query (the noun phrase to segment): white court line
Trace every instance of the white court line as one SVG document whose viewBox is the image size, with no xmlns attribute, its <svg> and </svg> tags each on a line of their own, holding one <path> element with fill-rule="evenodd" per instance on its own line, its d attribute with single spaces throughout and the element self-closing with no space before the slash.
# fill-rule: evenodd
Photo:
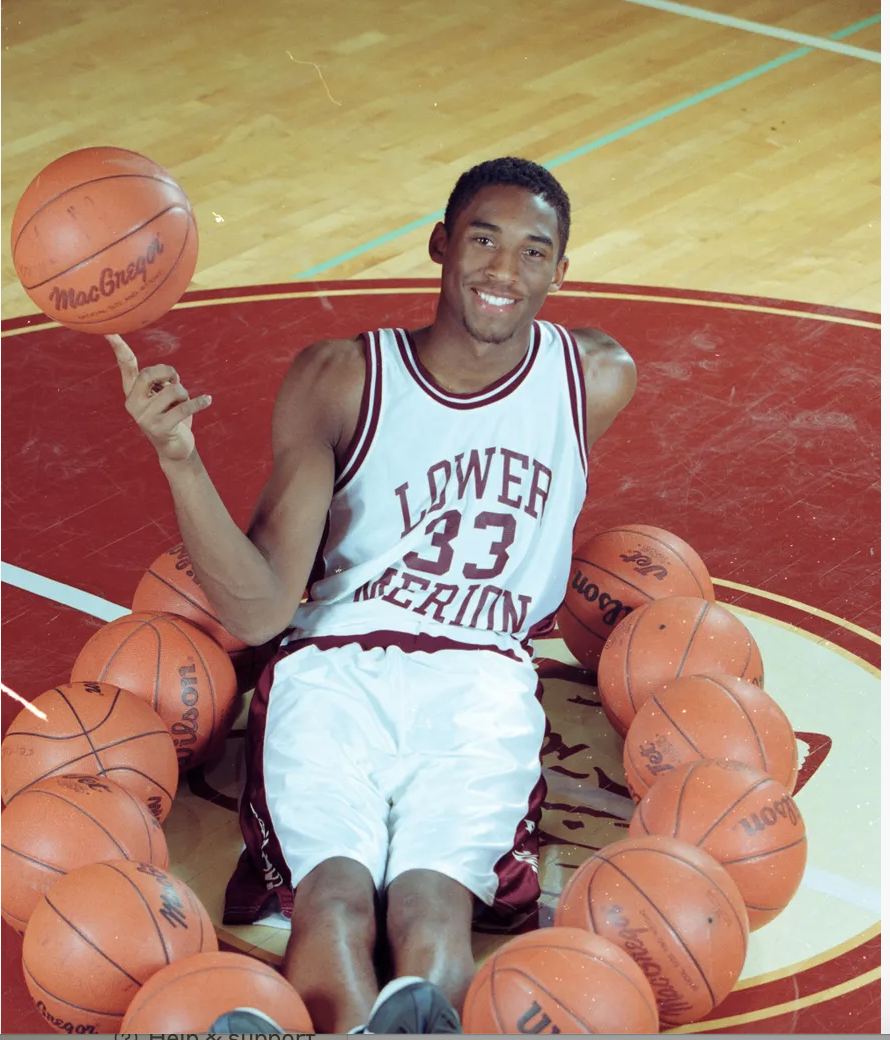
<svg viewBox="0 0 890 1040">
<path fill-rule="evenodd" d="M 881 917 L 881 892 L 871 887 L 816 867 L 806 866 L 801 886 L 817 892 L 831 896 L 849 904 L 865 909 Z"/>
<path fill-rule="evenodd" d="M 131 612 L 130 610 L 86 592 L 7 563 L 0 563 L 0 581 L 72 608 L 105 621 L 112 621 Z"/>
<path fill-rule="evenodd" d="M 775 38 L 870 61 L 880 63 L 882 59 L 880 53 L 827 39 L 714 12 L 669 0 L 625 0 L 628 2 L 713 23 L 727 26 Z"/>
</svg>

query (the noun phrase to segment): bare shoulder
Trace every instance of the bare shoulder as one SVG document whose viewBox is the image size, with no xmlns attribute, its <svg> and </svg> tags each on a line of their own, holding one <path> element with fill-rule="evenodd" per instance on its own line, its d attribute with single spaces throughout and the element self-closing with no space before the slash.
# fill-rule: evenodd
<svg viewBox="0 0 890 1040">
<path fill-rule="evenodd" d="M 319 437 L 336 447 L 349 438 L 355 426 L 360 408 L 365 378 L 365 360 L 363 340 L 357 337 L 353 339 L 333 339 L 316 341 L 303 349 L 295 356 L 278 391 L 273 419 L 273 440 L 279 445 L 286 444 L 292 437 L 302 439 L 308 434 Z"/>
<path fill-rule="evenodd" d="M 572 329 L 572 334 L 578 344 L 585 376 L 585 386 L 587 402 L 589 440 L 590 444 L 605 431 L 620 411 L 628 405 L 634 394 L 637 383 L 636 366 L 629 352 L 611 336 L 597 328 Z"/>
</svg>

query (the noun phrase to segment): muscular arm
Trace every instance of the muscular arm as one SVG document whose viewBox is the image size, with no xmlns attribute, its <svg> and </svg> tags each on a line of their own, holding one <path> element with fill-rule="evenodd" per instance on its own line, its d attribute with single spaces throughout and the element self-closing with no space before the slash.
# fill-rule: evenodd
<svg viewBox="0 0 890 1040">
<path fill-rule="evenodd" d="M 598 438 L 604 434 L 619 413 L 632 399 L 637 383 L 635 364 L 628 352 L 604 332 L 594 329 L 577 329 L 572 331 L 580 349 L 585 376 L 585 384 L 587 404 L 587 446 L 589 450 Z"/>
<path fill-rule="evenodd" d="M 272 424 L 273 470 L 261 494 L 247 535 L 235 524 L 215 488 L 193 443 L 189 417 L 211 403 L 209 398 L 190 399 L 170 366 L 155 366 L 133 376 L 126 406 L 156 448 L 173 496 L 178 524 L 188 554 L 208 599 L 227 630 L 252 645 L 261 644 L 287 628 L 302 597 L 322 534 L 333 491 L 336 446 L 343 435 L 344 405 L 355 397 L 344 388 L 343 344 L 321 342 L 306 349 L 295 359 L 276 398 Z M 120 351 L 118 355 L 126 386 L 129 378 Z M 164 384 L 154 398 L 148 388 Z M 135 372 L 135 360 L 128 363 Z"/>
</svg>

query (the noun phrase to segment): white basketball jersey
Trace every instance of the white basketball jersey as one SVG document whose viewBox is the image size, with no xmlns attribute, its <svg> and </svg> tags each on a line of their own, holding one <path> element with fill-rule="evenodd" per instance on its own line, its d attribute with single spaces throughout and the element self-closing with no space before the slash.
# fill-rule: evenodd
<svg viewBox="0 0 890 1040">
<path fill-rule="evenodd" d="M 476 393 L 451 393 L 439 387 L 421 365 L 409 333 L 390 329 L 365 334 L 366 379 L 358 427 L 336 483 L 325 533 L 306 602 L 296 611 L 292 639 L 377 632 L 424 633 L 475 646 L 493 646 L 516 653 L 533 627 L 554 612 L 563 600 L 570 568 L 573 529 L 586 494 L 587 465 L 584 379 L 577 344 L 564 328 L 538 320 L 532 324 L 529 348 L 519 365 L 495 383 Z"/>
</svg>

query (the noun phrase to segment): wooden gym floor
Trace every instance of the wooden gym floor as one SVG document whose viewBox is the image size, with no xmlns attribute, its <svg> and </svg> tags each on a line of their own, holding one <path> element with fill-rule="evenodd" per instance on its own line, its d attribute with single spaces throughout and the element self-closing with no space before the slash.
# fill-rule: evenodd
<svg viewBox="0 0 890 1040">
<path fill-rule="evenodd" d="M 143 152 L 173 171 L 193 201 L 202 238 L 198 269 L 184 305 L 130 341 L 142 361 L 173 357 L 187 386 L 214 393 L 214 406 L 197 426 L 203 454 L 236 519 L 245 522 L 268 467 L 268 416 L 278 381 L 294 351 L 317 337 L 428 320 L 436 293 L 425 240 L 459 172 L 483 158 L 516 153 L 549 164 L 573 198 L 570 283 L 544 316 L 607 329 L 637 357 L 641 379 L 637 400 L 597 449 L 579 539 L 619 521 L 646 522 L 674 530 L 697 547 L 717 580 L 719 597 L 743 615 L 762 647 L 769 689 L 795 723 L 803 765 L 797 795 L 811 842 L 807 876 L 790 909 L 754 937 L 742 982 L 708 1022 L 684 1031 L 877 1032 L 880 961 L 878 738 L 879 16 L 876 0 L 827 0 L 789 8 L 775 0 L 707 0 L 677 5 L 658 0 L 516 0 L 509 8 L 433 0 L 215 5 L 129 0 L 9 0 L 2 25 L 3 236 L 23 188 L 44 165 L 73 148 L 110 143 Z M 66 678 L 79 647 L 103 620 L 125 610 L 143 568 L 178 538 L 169 499 L 148 448 L 128 426 L 113 360 L 104 343 L 35 318 L 3 248 L 3 681 L 30 698 Z M 541 642 L 548 711 L 559 738 L 545 758 L 550 788 L 542 860 L 543 924 L 566 875 L 590 850 L 622 836 L 628 814 L 618 746 L 558 638 Z M 221 766 L 183 785 L 167 828 L 173 863 L 218 920 L 221 887 L 238 847 L 231 802 L 241 781 L 238 734 Z M 19 939 L 3 924 L 2 1032 L 44 1032 L 22 982 Z M 223 942 L 275 962 L 285 932 L 266 926 L 223 932 Z M 4 697 L 3 731 L 18 709 Z M 480 955 L 501 937 L 477 936 Z"/>
</svg>

